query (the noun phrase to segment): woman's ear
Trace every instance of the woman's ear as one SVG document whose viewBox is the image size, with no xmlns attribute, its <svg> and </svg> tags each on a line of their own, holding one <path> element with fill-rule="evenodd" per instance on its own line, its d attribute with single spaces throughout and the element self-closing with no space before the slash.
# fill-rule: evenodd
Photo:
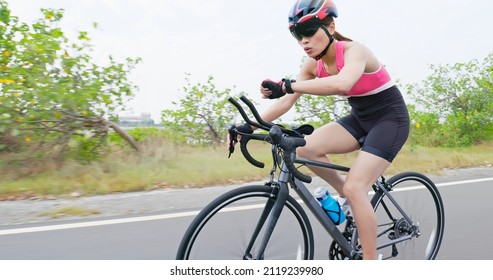
<svg viewBox="0 0 493 280">
<path fill-rule="evenodd" d="M 332 20 L 328 27 L 329 32 L 332 36 L 335 32 L 335 22 L 333 21 Z"/>
</svg>

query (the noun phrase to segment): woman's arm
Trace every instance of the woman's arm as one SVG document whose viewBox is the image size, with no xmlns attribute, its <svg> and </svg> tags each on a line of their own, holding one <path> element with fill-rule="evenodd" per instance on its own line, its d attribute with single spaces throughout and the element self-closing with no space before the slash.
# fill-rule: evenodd
<svg viewBox="0 0 493 280">
<path fill-rule="evenodd" d="M 346 95 L 349 91 L 360 78 L 364 72 L 370 55 L 369 50 L 360 44 L 354 43 L 344 51 L 344 66 L 338 74 L 318 79 L 297 82 L 291 84 L 293 91 L 298 92 L 315 95 Z"/>
<path fill-rule="evenodd" d="M 277 100 L 260 115 L 265 120 L 271 122 L 277 119 L 286 113 L 291 109 L 294 104 L 302 94 L 295 90 L 295 94 L 287 94 Z M 297 78 L 297 82 L 302 81 L 313 80 L 316 76 L 316 62 L 310 59 L 305 62 L 301 68 Z M 271 93 L 271 91 L 261 86 L 260 90 L 266 99 Z M 295 83 L 291 84 L 294 85 Z"/>
</svg>

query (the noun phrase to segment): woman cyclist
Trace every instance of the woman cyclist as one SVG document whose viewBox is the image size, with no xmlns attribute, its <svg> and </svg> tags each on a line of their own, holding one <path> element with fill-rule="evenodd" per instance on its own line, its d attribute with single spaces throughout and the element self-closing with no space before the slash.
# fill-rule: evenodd
<svg viewBox="0 0 493 280">
<path fill-rule="evenodd" d="M 264 98 L 279 99 L 262 114 L 262 118 L 268 121 L 273 121 L 286 113 L 303 94 L 322 95 L 345 95 L 352 109 L 349 115 L 316 129 L 312 135 L 306 137 L 306 146 L 297 149 L 298 155 L 311 160 L 330 162 L 326 155 L 345 153 L 360 150 L 345 180 L 334 170 L 312 167 L 312 171 L 330 184 L 342 197 L 346 197 L 359 232 L 363 251 L 363 259 L 376 259 L 377 225 L 376 218 L 368 198 L 368 192 L 372 185 L 389 166 L 407 139 L 409 132 L 409 117 L 406 105 L 399 90 L 394 84 L 385 68 L 368 48 L 343 36 L 336 31 L 334 19 L 338 15 L 335 4 L 330 0 L 297 0 L 289 13 L 289 29 L 309 58 L 302 67 L 296 81 L 288 80 L 277 82 L 266 80 L 261 83 L 260 91 Z M 249 125 L 241 125 L 238 130 L 249 133 L 254 132 Z"/>
</svg>

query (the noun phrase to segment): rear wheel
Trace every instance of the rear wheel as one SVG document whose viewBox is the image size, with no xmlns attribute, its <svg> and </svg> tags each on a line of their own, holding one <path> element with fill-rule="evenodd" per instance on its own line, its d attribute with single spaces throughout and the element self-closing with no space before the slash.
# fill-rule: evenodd
<svg viewBox="0 0 493 280">
<path fill-rule="evenodd" d="M 444 223 L 445 219 L 443 202 L 437 188 L 431 180 L 422 174 L 409 172 L 396 175 L 388 180 L 390 198 L 382 190 L 378 190 L 372 200 L 378 223 L 378 240 L 377 244 L 378 254 L 382 254 L 383 259 L 435 259 L 438 253 L 443 238 L 444 230 Z M 400 209 L 392 202 L 391 198 L 395 200 Z"/>
<path fill-rule="evenodd" d="M 249 186 L 233 190 L 217 198 L 202 210 L 189 226 L 182 240 L 177 253 L 177 259 L 222 259 L 226 260 L 243 259 L 313 259 L 313 232 L 308 218 L 299 204 L 292 197 L 288 197 L 265 251 L 264 256 L 258 256 L 258 249 L 264 235 L 267 217 L 264 213 L 264 209 L 273 203 L 273 188 L 266 186 Z M 260 229 L 259 234 L 254 234 L 256 228 Z"/>
</svg>

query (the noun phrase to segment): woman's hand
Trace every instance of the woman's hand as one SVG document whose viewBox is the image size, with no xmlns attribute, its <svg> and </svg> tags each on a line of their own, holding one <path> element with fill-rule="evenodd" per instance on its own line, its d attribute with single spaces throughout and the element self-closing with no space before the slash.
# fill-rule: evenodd
<svg viewBox="0 0 493 280">
<path fill-rule="evenodd" d="M 275 82 L 271 80 L 267 79 L 263 81 L 262 81 L 260 89 L 261 94 L 263 95 L 262 98 L 267 99 L 265 98 L 272 99 L 276 99 L 281 97 L 285 95 L 286 94 L 283 90 L 283 83 L 282 81 L 278 82 Z"/>
</svg>

